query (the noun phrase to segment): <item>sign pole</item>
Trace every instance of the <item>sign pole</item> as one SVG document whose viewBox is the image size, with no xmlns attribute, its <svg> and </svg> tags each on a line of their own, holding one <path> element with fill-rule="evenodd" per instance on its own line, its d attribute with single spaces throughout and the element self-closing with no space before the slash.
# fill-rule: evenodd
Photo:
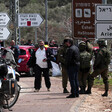
<svg viewBox="0 0 112 112">
<path fill-rule="evenodd" d="M 48 5 L 47 7 L 48 3 L 47 0 L 45 0 L 45 41 L 48 41 L 48 23 L 47 25 L 48 15 L 47 16 Z"/>
<path fill-rule="evenodd" d="M 35 45 L 37 42 L 37 28 L 35 28 Z"/>
</svg>

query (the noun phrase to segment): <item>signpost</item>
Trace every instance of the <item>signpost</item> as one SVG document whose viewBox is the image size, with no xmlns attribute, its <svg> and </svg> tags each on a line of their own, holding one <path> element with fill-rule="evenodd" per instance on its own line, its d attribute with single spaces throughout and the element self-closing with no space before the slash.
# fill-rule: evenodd
<svg viewBox="0 0 112 112">
<path fill-rule="evenodd" d="M 10 33 L 7 27 L 7 25 L 10 19 L 7 14 L 8 13 L 0 13 L 0 40 L 7 40 L 7 38 L 8 38 Z"/>
<path fill-rule="evenodd" d="M 27 14 L 19 14 L 18 17 L 18 26 L 21 27 L 36 27 L 40 26 L 40 25 L 43 21 L 42 17 L 38 14 L 34 13 L 31 13 Z"/>
<path fill-rule="evenodd" d="M 96 5 L 96 19 L 95 17 L 96 21 L 112 21 L 112 5 Z"/>
<path fill-rule="evenodd" d="M 10 33 L 8 29 L 6 28 L 8 27 L 0 27 L 0 40 L 6 40 L 9 36 Z"/>
<path fill-rule="evenodd" d="M 73 0 L 73 34 L 74 32 L 73 36 L 78 39 L 80 39 L 84 36 L 88 36 L 86 37 L 93 39 L 95 38 L 95 4 L 101 4 L 102 2 L 102 0 Z"/>
<path fill-rule="evenodd" d="M 100 5 L 96 5 L 95 11 L 96 13 L 95 22 L 96 20 L 95 24 L 96 22 L 95 27 L 95 29 L 96 33 L 95 31 L 96 37 L 97 39 L 101 38 L 108 39 L 112 38 L 112 5 L 102 4 Z"/>
<path fill-rule="evenodd" d="M 0 13 L 0 26 L 7 26 L 8 23 L 10 19 L 7 14 L 8 13 Z"/>
</svg>

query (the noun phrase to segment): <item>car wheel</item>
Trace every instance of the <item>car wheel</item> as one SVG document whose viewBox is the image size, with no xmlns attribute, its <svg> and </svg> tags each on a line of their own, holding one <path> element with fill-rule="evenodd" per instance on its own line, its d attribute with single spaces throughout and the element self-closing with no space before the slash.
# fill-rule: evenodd
<svg viewBox="0 0 112 112">
<path fill-rule="evenodd" d="M 34 75 L 33 70 L 33 68 L 30 68 L 29 72 L 26 74 L 29 76 L 33 76 Z"/>
</svg>

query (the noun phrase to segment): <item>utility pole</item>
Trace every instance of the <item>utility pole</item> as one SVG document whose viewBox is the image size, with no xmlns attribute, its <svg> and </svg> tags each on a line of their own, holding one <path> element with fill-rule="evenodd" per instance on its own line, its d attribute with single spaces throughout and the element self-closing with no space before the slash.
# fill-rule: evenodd
<svg viewBox="0 0 112 112">
<path fill-rule="evenodd" d="M 15 40 L 15 0 L 10 0 L 10 8 L 9 15 L 10 15 L 11 25 L 14 27 L 10 30 L 12 30 L 11 37 L 11 39 Z"/>
<path fill-rule="evenodd" d="M 48 13 L 47 15 L 48 9 L 48 2 L 49 1 L 45 0 L 45 41 L 48 41 L 48 22 L 47 24 L 48 18 Z"/>
<path fill-rule="evenodd" d="M 19 0 L 15 0 L 15 19 L 16 31 L 16 37 L 15 41 L 16 39 L 16 44 L 20 44 L 20 28 L 18 26 L 18 20 L 19 8 Z"/>
<path fill-rule="evenodd" d="M 19 29 L 17 23 L 18 23 L 18 19 L 19 7 L 19 0 L 10 0 L 10 11 L 9 16 L 10 14 L 11 23 L 13 26 L 12 30 L 11 28 L 12 32 L 11 39 L 15 40 L 16 44 L 20 43 L 19 42 Z"/>
</svg>

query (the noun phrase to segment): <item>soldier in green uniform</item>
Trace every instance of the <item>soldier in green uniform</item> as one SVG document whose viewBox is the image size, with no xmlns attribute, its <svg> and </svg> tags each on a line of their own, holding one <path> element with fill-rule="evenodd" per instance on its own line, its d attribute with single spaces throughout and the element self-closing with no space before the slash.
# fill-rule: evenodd
<svg viewBox="0 0 112 112">
<path fill-rule="evenodd" d="M 93 54 L 93 46 L 90 42 L 90 41 L 86 35 L 85 37 L 84 35 L 83 40 L 86 44 L 86 51 L 92 54 Z"/>
<path fill-rule="evenodd" d="M 65 65 L 65 58 L 67 47 L 65 44 L 65 43 L 67 39 L 64 39 L 63 44 L 62 48 L 61 46 L 60 49 L 58 51 L 57 58 L 57 62 L 60 63 L 61 63 L 62 71 L 62 81 L 63 93 L 69 93 L 67 89 L 68 77 L 67 71 Z"/>
<path fill-rule="evenodd" d="M 91 94 L 91 89 L 93 85 L 94 79 L 94 78 L 100 74 L 102 75 L 100 76 L 102 76 L 105 87 L 105 91 L 103 95 L 102 93 L 102 96 L 108 96 L 109 85 L 108 80 L 108 66 L 110 62 L 110 59 L 111 55 L 108 49 L 107 48 L 107 47 L 104 40 L 103 39 L 99 39 L 97 42 L 99 46 L 99 49 L 96 56 L 94 64 L 94 70 L 92 74 L 90 75 L 89 79 L 88 88 L 86 92 L 86 94 Z"/>
<path fill-rule="evenodd" d="M 86 44 L 83 40 L 82 43 L 81 41 L 79 45 L 80 55 L 80 67 L 78 76 L 80 91 L 79 92 L 80 94 L 84 94 L 85 92 L 87 80 L 90 73 L 90 69 L 91 67 L 90 62 L 92 58 L 92 57 L 91 53 L 87 52 L 86 49 Z"/>
</svg>

